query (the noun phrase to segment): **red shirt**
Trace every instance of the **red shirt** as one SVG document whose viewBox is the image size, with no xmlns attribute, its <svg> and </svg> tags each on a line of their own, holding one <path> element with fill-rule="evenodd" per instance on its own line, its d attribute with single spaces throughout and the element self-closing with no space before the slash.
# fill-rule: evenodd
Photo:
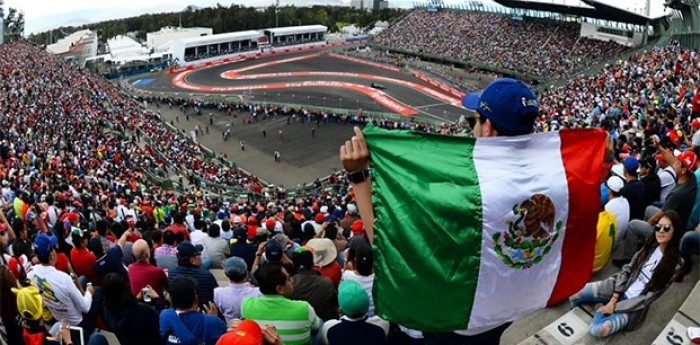
<svg viewBox="0 0 700 345">
<path fill-rule="evenodd" d="M 322 276 L 327 277 L 332 281 L 336 288 L 338 287 L 341 280 L 342 274 L 342 270 L 340 265 L 337 260 L 332 263 L 326 266 L 316 269 Z"/>
<path fill-rule="evenodd" d="M 135 297 L 146 285 L 150 285 L 161 298 L 163 298 L 163 289 L 167 284 L 167 277 L 163 269 L 140 261 L 131 264 L 128 268 L 128 272 L 132 293 Z"/>
<path fill-rule="evenodd" d="M 85 248 L 73 248 L 70 253 L 71 259 L 72 264 L 75 271 L 78 276 L 86 276 L 89 281 L 97 285 L 101 285 L 98 277 L 95 273 L 93 267 L 96 261 L 96 256 Z"/>
<path fill-rule="evenodd" d="M 142 239 L 142 237 L 141 233 L 135 230 L 126 238 L 126 242 L 135 242 L 140 239 Z"/>
<path fill-rule="evenodd" d="M 692 99 L 693 113 L 700 113 L 700 92 L 697 92 L 693 97 Z"/>
<path fill-rule="evenodd" d="M 71 273 L 68 268 L 69 266 L 69 262 L 68 258 L 65 254 L 61 252 L 57 252 L 57 261 L 55 266 L 57 270 L 70 274 Z"/>
</svg>

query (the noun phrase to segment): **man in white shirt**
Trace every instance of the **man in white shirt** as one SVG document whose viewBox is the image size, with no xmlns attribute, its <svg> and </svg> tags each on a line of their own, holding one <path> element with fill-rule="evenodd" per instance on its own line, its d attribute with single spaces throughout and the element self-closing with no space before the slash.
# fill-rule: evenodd
<svg viewBox="0 0 700 345">
<path fill-rule="evenodd" d="M 101 301 L 101 291 L 97 290 L 88 284 L 84 292 L 78 281 L 67 274 L 55 268 L 57 257 L 56 247 L 57 239 L 42 233 L 35 237 L 35 251 L 40 263 L 33 268 L 28 277 L 41 293 L 44 304 L 51 312 L 56 320 L 66 320 L 73 326 L 83 327 L 86 342 L 95 327 L 95 321 Z"/>
<path fill-rule="evenodd" d="M 629 203 L 625 197 L 621 196 L 620 191 L 625 183 L 622 178 L 616 175 L 614 175 L 607 179 L 606 185 L 608 188 L 610 197 L 608 202 L 605 206 L 605 210 L 610 212 L 613 214 L 618 225 L 618 232 L 614 243 L 619 243 L 619 239 L 623 238 L 628 226 L 630 217 L 630 208 Z"/>
<path fill-rule="evenodd" d="M 190 234 L 190 241 L 194 245 L 202 245 L 205 250 L 202 251 L 202 260 L 206 260 L 208 258 L 206 254 L 206 246 L 204 245 L 204 241 L 207 236 L 207 233 L 203 231 L 205 224 L 203 220 L 198 220 L 194 222 L 194 230 Z"/>
<path fill-rule="evenodd" d="M 229 286 L 225 287 L 218 287 L 214 289 L 214 302 L 217 308 L 225 318 L 227 325 L 232 319 L 241 318 L 241 302 L 247 297 L 256 297 L 261 296 L 260 290 L 248 282 L 248 267 L 246 263 L 242 258 L 233 256 L 229 258 L 224 262 L 223 267 L 224 272 L 230 281 Z"/>
<path fill-rule="evenodd" d="M 676 174 L 674 169 L 668 165 L 668 164 L 660 153 L 657 157 L 657 167 L 658 165 L 657 175 L 659 176 L 661 183 L 661 189 L 660 196 L 659 205 L 663 205 L 667 197 L 676 184 Z"/>
</svg>

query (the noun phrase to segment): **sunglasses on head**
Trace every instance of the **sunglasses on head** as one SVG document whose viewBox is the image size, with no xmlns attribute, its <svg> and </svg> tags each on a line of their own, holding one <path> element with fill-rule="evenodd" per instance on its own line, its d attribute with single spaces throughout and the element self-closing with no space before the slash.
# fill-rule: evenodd
<svg viewBox="0 0 700 345">
<path fill-rule="evenodd" d="M 661 225 L 663 224 L 657 224 L 655 227 L 655 231 L 658 232 L 662 230 L 667 233 L 668 232 L 672 229 L 672 225 L 670 224 Z"/>
</svg>

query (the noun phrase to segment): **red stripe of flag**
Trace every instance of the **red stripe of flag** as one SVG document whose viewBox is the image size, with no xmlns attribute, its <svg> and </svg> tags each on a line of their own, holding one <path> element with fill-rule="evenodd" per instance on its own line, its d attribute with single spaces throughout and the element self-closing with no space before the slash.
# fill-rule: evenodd
<svg viewBox="0 0 700 345">
<path fill-rule="evenodd" d="M 563 301 L 581 289 L 590 278 L 592 270 L 596 237 L 596 230 L 600 201 L 600 170 L 603 161 L 606 133 L 602 130 L 591 129 L 587 130 L 564 130 L 560 132 L 562 158 L 567 179 L 569 203 L 569 212 L 562 252 L 561 264 L 557 281 L 548 302 L 548 306 L 555 305 Z"/>
</svg>

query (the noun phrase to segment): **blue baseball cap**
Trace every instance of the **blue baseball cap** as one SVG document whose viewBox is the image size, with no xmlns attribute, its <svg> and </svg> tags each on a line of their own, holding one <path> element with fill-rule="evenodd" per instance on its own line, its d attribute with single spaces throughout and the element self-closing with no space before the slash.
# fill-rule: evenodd
<svg viewBox="0 0 700 345">
<path fill-rule="evenodd" d="M 626 158 L 623 164 L 626 171 L 627 171 L 631 174 L 636 174 L 639 167 L 639 163 L 637 159 L 633 157 L 629 157 L 627 158 Z"/>
<path fill-rule="evenodd" d="M 34 240 L 35 252 L 40 259 L 45 260 L 49 255 L 52 249 L 56 247 L 58 241 L 55 236 L 49 236 L 44 233 L 39 233 Z"/>
<path fill-rule="evenodd" d="M 476 111 L 482 116 L 490 120 L 496 127 L 515 135 L 527 134 L 532 133 L 535 119 L 538 115 L 539 109 L 539 103 L 536 96 L 523 82 L 509 78 L 500 78 L 493 81 L 481 92 L 471 93 L 465 96 L 462 101 L 462 105 L 467 109 Z"/>
</svg>

